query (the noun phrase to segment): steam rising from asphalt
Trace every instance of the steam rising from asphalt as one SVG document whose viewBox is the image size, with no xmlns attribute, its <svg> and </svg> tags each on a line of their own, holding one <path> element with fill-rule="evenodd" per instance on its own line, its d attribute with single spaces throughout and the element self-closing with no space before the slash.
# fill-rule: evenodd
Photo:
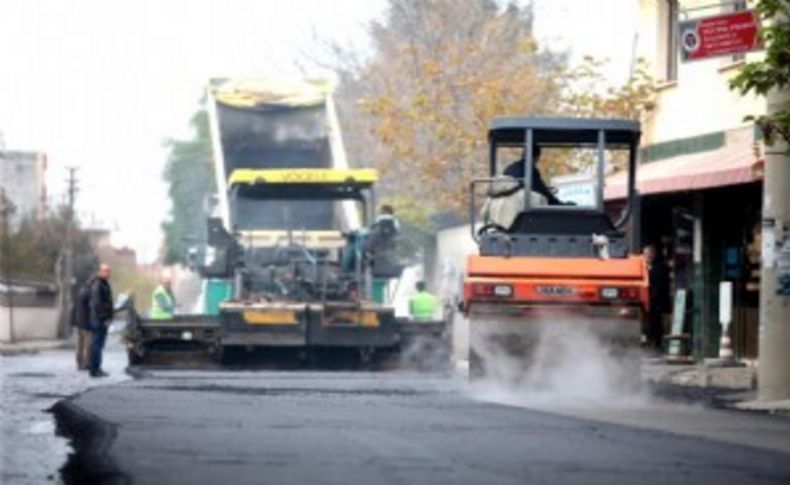
<svg viewBox="0 0 790 485">
<path fill-rule="evenodd" d="M 432 337 L 422 336 L 414 339 L 406 343 L 399 356 L 399 367 L 403 369 L 416 369 L 423 372 L 444 372 L 450 370 L 450 364 L 449 349 L 444 342 L 437 338 Z"/>
<path fill-rule="evenodd" d="M 473 339 L 472 350 L 480 356 L 486 369 L 485 377 L 471 386 L 472 394 L 481 399 L 540 408 L 557 407 L 631 407 L 646 404 L 649 395 L 640 388 L 639 362 L 640 356 L 637 350 L 619 350 L 611 344 L 611 331 L 616 326 L 600 321 L 593 322 L 574 316 L 544 316 L 529 325 L 534 331 L 530 336 L 533 345 L 520 357 L 502 351 L 502 343 L 510 347 L 514 339 L 503 339 L 496 329 L 513 328 L 513 324 L 487 325 L 484 334 L 478 334 Z"/>
<path fill-rule="evenodd" d="M 171 273 L 173 289 L 174 295 L 178 306 L 178 310 L 183 313 L 202 313 L 203 309 L 203 292 L 202 281 L 197 273 L 190 271 L 180 266 Z"/>
</svg>

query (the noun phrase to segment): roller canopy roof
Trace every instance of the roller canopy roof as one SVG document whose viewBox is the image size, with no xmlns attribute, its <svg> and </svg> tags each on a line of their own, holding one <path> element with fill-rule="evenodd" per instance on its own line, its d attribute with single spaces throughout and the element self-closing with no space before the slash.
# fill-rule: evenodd
<svg viewBox="0 0 790 485">
<path fill-rule="evenodd" d="M 489 138 L 492 143 L 511 145 L 522 145 L 525 140 L 525 130 L 533 129 L 533 143 L 540 145 L 592 145 L 597 144 L 599 130 L 605 131 L 606 145 L 629 145 L 638 143 L 641 132 L 639 123 L 635 121 L 620 119 L 561 118 L 557 117 L 500 117 L 492 120 L 489 132 Z"/>
</svg>

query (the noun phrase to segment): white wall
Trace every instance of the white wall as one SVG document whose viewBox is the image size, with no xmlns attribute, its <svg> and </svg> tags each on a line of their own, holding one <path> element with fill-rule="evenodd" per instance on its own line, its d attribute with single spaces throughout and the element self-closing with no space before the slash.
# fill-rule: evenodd
<svg viewBox="0 0 790 485">
<path fill-rule="evenodd" d="M 478 248 L 471 236 L 469 224 L 440 231 L 437 235 L 437 247 L 434 273 L 434 281 L 428 282 L 440 299 L 453 305 L 462 297 L 462 283 L 466 268 L 467 256 L 478 252 Z M 453 354 L 456 359 L 468 360 L 469 328 L 467 320 L 456 310 L 453 320 Z"/>
<path fill-rule="evenodd" d="M 14 341 L 45 340 L 57 339 L 57 330 L 58 316 L 56 307 L 15 307 L 13 310 L 13 332 Z M 7 343 L 11 343 L 11 336 L 9 324 L 9 308 L 0 304 L 0 342 Z"/>
<path fill-rule="evenodd" d="M 743 97 L 736 91 L 730 91 L 728 81 L 737 74 L 744 62 L 734 62 L 731 56 L 684 63 L 678 59 L 678 75 L 676 81 L 666 81 L 668 22 L 666 0 L 639 0 L 639 34 L 637 54 L 649 62 L 654 78 L 661 82 L 656 109 L 644 127 L 642 144 L 646 145 L 713 132 L 727 130 L 748 125 L 742 121 L 745 115 L 765 113 L 766 106 L 765 99 L 752 96 Z M 680 0 L 680 8 L 685 9 L 714 4 L 709 0 Z M 722 12 L 722 7 L 689 12 L 690 18 L 713 15 Z M 746 61 L 759 59 L 763 54 L 758 52 L 747 55 Z"/>
</svg>

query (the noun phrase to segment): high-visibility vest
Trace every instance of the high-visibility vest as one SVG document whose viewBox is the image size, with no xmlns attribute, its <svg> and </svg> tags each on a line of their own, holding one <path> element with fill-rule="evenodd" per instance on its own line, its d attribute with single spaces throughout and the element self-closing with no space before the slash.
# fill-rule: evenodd
<svg viewBox="0 0 790 485">
<path fill-rule="evenodd" d="M 173 297 L 165 290 L 163 286 L 159 285 L 154 291 L 151 298 L 151 308 L 150 317 L 153 319 L 169 319 L 173 318 L 174 302 Z"/>
<path fill-rule="evenodd" d="M 413 319 L 418 320 L 433 320 L 438 306 L 438 299 L 434 296 L 426 291 L 422 291 L 411 297 L 409 304 L 410 312 Z"/>
</svg>

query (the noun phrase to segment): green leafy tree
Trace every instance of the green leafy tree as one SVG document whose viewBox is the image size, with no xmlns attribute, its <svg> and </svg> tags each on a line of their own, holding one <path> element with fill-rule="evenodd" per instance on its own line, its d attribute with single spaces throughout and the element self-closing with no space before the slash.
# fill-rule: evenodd
<svg viewBox="0 0 790 485">
<path fill-rule="evenodd" d="M 608 69 L 609 61 L 597 59 L 586 55 L 579 65 L 569 70 L 568 75 L 570 82 L 568 87 L 563 94 L 563 99 L 560 111 L 566 116 L 610 118 L 622 118 L 643 122 L 656 105 L 656 82 L 650 74 L 648 66 L 644 59 L 637 59 L 632 73 L 623 85 L 607 85 L 605 73 Z"/>
<path fill-rule="evenodd" d="M 146 271 L 139 266 L 131 265 L 118 258 L 111 252 L 103 258 L 103 262 L 110 264 L 113 269 L 112 278 L 113 291 L 117 294 L 123 293 L 134 296 L 137 311 L 146 312 L 150 307 L 151 302 L 150 298 L 153 291 L 159 282 L 157 277 L 149 271 Z"/>
<path fill-rule="evenodd" d="M 751 92 L 765 96 L 772 90 L 784 90 L 790 87 L 790 3 L 786 0 L 759 0 L 755 6 L 762 23 L 760 35 L 765 48 L 765 58 L 760 61 L 747 63 L 738 75 L 731 80 L 731 89 L 737 89 L 744 95 Z M 772 115 L 748 116 L 746 120 L 754 121 L 762 130 L 767 144 L 772 145 L 779 139 L 790 142 L 790 106 L 785 105 Z"/>
<path fill-rule="evenodd" d="M 619 85 L 609 84 L 604 73 L 608 70 L 609 61 L 585 56 L 579 65 L 569 69 L 566 77 L 570 81 L 563 93 L 561 107 L 559 111 L 563 116 L 628 119 L 645 123 L 648 116 L 656 107 L 657 84 L 651 74 L 647 62 L 641 58 L 636 60 L 631 74 L 625 82 Z M 567 162 L 572 159 L 565 156 L 559 156 L 552 160 L 547 160 L 542 163 L 548 176 L 575 172 L 581 168 Z M 621 170 L 626 167 L 628 158 L 626 152 L 620 151 L 613 154 L 614 170 Z M 588 168 L 594 163 L 595 156 L 588 151 L 579 161 Z"/>
<path fill-rule="evenodd" d="M 201 108 L 191 119 L 192 136 L 185 140 L 168 139 L 165 144 L 169 152 L 167 162 L 163 176 L 169 187 L 168 191 L 172 206 L 169 220 L 162 224 L 164 235 L 163 259 L 166 264 L 181 263 L 185 262 L 187 250 L 193 241 L 205 239 L 205 217 L 204 208 L 208 197 L 216 191 L 212 165 L 210 135 L 207 112 Z"/>
<path fill-rule="evenodd" d="M 2 241 L 2 270 L 5 276 L 12 278 L 51 281 L 55 281 L 56 267 L 62 254 L 67 225 L 66 208 L 61 208 L 50 213 L 42 220 L 27 218 L 23 219 L 14 231 L 9 231 L 8 235 L 0 234 L 0 241 Z M 97 270 L 98 259 L 91 245 L 89 237 L 77 227 L 74 231 L 74 250 L 73 255 L 74 274 L 76 281 L 80 282 L 85 280 Z"/>
</svg>

